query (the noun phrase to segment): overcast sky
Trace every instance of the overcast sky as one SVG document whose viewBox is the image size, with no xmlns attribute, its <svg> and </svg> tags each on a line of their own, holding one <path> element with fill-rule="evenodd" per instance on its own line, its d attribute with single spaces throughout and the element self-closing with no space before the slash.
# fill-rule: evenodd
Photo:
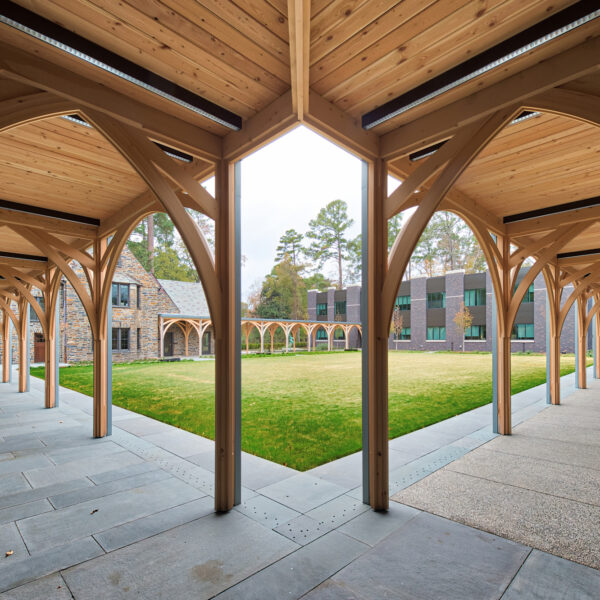
<svg viewBox="0 0 600 600">
<path fill-rule="evenodd" d="M 247 258 L 242 270 L 242 300 L 246 299 L 253 286 L 260 283 L 272 269 L 279 239 L 288 228 L 305 234 L 309 228 L 309 221 L 317 216 L 319 210 L 333 200 L 342 199 L 348 204 L 348 214 L 354 221 L 348 237 L 354 237 L 361 232 L 361 161 L 357 158 L 305 127 L 298 127 L 264 147 L 242 161 L 242 254 Z M 335 264 L 324 268 L 324 273 L 335 278 Z M 205 187 L 214 194 L 214 181 L 209 181 Z M 395 186 L 390 182 L 390 193 Z"/>
</svg>

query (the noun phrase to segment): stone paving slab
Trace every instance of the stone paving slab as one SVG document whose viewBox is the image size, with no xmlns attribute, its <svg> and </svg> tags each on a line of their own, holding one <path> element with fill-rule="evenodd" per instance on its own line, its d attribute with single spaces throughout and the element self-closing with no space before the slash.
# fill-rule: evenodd
<svg viewBox="0 0 600 600">
<path fill-rule="evenodd" d="M 49 501 L 55 509 L 63 508 L 112 494 L 122 491 L 140 487 L 156 481 L 160 481 L 171 477 L 169 474 L 161 470 L 153 470 L 148 472 L 126 478 L 119 479 L 102 484 L 78 489 L 49 497 Z"/>
<path fill-rule="evenodd" d="M 4 496 L 0 496 L 0 509 L 21 504 L 29 503 L 38 500 L 54 495 L 86 487 L 89 487 L 93 485 L 89 479 L 84 478 L 77 479 L 32 489 L 30 487 L 26 490 Z"/>
<path fill-rule="evenodd" d="M 298 546 L 286 538 L 266 529 L 238 512 L 234 511 L 224 515 L 212 514 L 153 537 L 131 545 L 65 571 L 63 577 L 77 600 L 98 600 L 98 590 L 102 590 L 102 600 L 133 598 L 147 598 L 166 600 L 192 597 L 196 600 L 208 599 L 295 550 Z"/>
<path fill-rule="evenodd" d="M 185 458 L 204 451 L 210 450 L 214 450 L 214 443 L 213 441 L 180 429 L 173 429 L 171 430 L 144 436 L 146 440 L 180 457 Z"/>
<path fill-rule="evenodd" d="M 326 598 L 397 599 L 490 600 L 500 598 L 529 553 L 530 549 L 519 544 L 422 512 L 397 532 L 389 536 L 374 548 L 332 577 L 332 581 L 348 595 L 328 595 L 327 585 L 308 595 L 307 600 L 322 600 Z"/>
<path fill-rule="evenodd" d="M 600 572 L 596 570 L 537 550 L 533 550 L 503 596 L 503 600 L 597 600 L 600 596 Z"/>
<path fill-rule="evenodd" d="M 347 495 L 342 495 L 308 512 L 308 516 L 323 524 L 333 528 L 336 528 L 357 516 L 371 509 L 360 500 L 357 500 Z"/>
<path fill-rule="evenodd" d="M 95 459 L 99 457 L 122 452 L 123 448 L 111 441 L 107 441 L 99 444 L 90 444 L 83 446 L 77 446 L 59 449 L 53 449 L 44 453 L 51 461 L 57 465 L 64 464 L 75 460 L 79 461 L 89 459 Z"/>
<path fill-rule="evenodd" d="M 273 529 L 277 532 L 298 544 L 303 546 L 328 533 L 333 529 L 323 523 L 304 515 L 299 516 Z"/>
<path fill-rule="evenodd" d="M 302 513 L 306 512 L 332 499 L 345 493 L 347 489 L 305 473 L 301 473 L 274 484 L 257 490 L 261 494 Z"/>
<path fill-rule="evenodd" d="M 390 501 L 390 506 L 388 512 L 378 512 L 370 510 L 364 512 L 337 529 L 339 531 L 372 547 L 389 535 L 403 527 L 420 513 L 416 509 L 396 503 Z"/>
<path fill-rule="evenodd" d="M 174 478 L 165 480 L 80 503 L 74 506 L 22 520 L 19 524 L 19 528 L 27 545 L 31 552 L 38 552 L 59 545 L 66 539 L 72 540 L 88 536 L 121 524 L 201 497 L 201 492 Z"/>
<path fill-rule="evenodd" d="M 101 484 L 116 480 L 133 476 L 150 471 L 159 469 L 158 465 L 146 462 L 142 462 L 118 469 L 90 475 L 88 478 L 96 484 Z"/>
<path fill-rule="evenodd" d="M 248 499 L 243 499 L 241 504 L 233 508 L 237 511 L 256 521 L 265 527 L 272 529 L 296 517 L 300 516 L 300 513 L 271 499 L 261 495 L 257 495 Z"/>
<path fill-rule="evenodd" d="M 0 462 L 0 475 L 25 471 L 31 469 L 36 469 L 51 466 L 52 462 L 48 458 L 41 454 L 36 454 L 19 458 L 15 458 L 11 460 L 7 460 Z"/>
<path fill-rule="evenodd" d="M 334 531 L 316 540 L 252 576 L 218 596 L 218 600 L 272 600 L 285 598 L 296 599 L 303 595 L 365 552 L 369 548 L 359 542 Z"/>
<path fill-rule="evenodd" d="M 72 596 L 67 586 L 62 577 L 58 574 L 53 574 L 3 593 L 0 596 L 0 600 L 72 600 Z"/>
<path fill-rule="evenodd" d="M 9 566 L 16 562 L 25 558 L 29 557 L 29 553 L 14 522 L 4 524 L 0 525 L 0 567 L 8 565 Z M 6 553 L 13 551 L 12 555 L 7 556 Z"/>
<path fill-rule="evenodd" d="M 15 521 L 49 512 L 53 510 L 52 505 L 45 499 L 43 499 L 28 503 L 16 505 L 6 508 L 0 510 L 0 524 Z"/>
<path fill-rule="evenodd" d="M 56 547 L 53 552 L 41 552 L 21 561 L 11 564 L 4 563 L 0 565 L 0 592 L 17 587 L 55 572 L 86 561 L 103 554 L 103 550 L 92 537 L 87 537 L 67 544 Z"/>
<path fill-rule="evenodd" d="M 25 471 L 24 474 L 33 487 L 43 487 L 58 482 L 62 482 L 79 478 L 84 476 L 111 470 L 131 464 L 142 462 L 142 459 L 134 454 L 126 451 L 124 451 L 104 456 L 94 456 L 57 465 L 48 466 L 44 468 L 39 468 L 31 467 L 32 470 Z"/>
<path fill-rule="evenodd" d="M 120 525 L 94 535 L 94 537 L 103 548 L 107 552 L 123 547 L 208 515 L 214 512 L 214 499 L 206 495 L 205 497 Z"/>
<path fill-rule="evenodd" d="M 137 416 L 132 418 L 120 420 L 117 427 L 137 436 L 145 436 L 158 433 L 170 431 L 173 429 L 170 425 L 160 422 L 144 416 Z"/>
<path fill-rule="evenodd" d="M 23 491 L 31 489 L 31 486 L 20 472 L 14 472 L 16 473 L 11 473 L 0 476 L 0 496 L 4 496 L 14 494 Z"/>
</svg>

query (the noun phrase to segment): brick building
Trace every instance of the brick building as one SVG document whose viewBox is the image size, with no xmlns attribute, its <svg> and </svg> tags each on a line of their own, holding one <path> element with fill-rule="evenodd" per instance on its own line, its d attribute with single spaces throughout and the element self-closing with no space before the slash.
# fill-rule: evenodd
<svg viewBox="0 0 600 600">
<path fill-rule="evenodd" d="M 412 350 L 461 350 L 472 351 L 492 351 L 492 283 L 488 272 L 472 274 L 466 274 L 462 271 L 453 271 L 443 276 L 427 278 L 415 278 L 402 282 L 395 302 L 402 317 L 402 329 L 400 335 L 390 334 L 389 348 Z M 522 352 L 546 352 L 546 289 L 543 275 L 538 275 L 529 289 L 518 311 L 513 331 L 512 350 Z M 329 288 L 325 293 L 313 289 L 308 292 L 308 319 L 321 320 L 360 321 L 360 308 L 361 286 L 355 285 L 343 290 Z M 571 308 L 564 325 L 561 337 L 561 351 L 574 353 L 575 345 L 574 308 Z M 463 302 L 473 317 L 471 326 L 463 334 L 453 321 Z M 349 341 L 352 348 L 360 347 L 360 335 L 354 330 Z M 572 290 L 572 286 L 567 286 L 563 294 L 563 302 Z M 323 333 L 317 332 L 317 343 L 323 343 Z M 522 269 L 518 278 L 518 283 L 525 276 L 527 269 Z M 334 345 L 340 346 L 342 341 L 338 339 Z"/>
<path fill-rule="evenodd" d="M 113 362 L 126 362 L 137 360 L 155 359 L 160 355 L 159 340 L 159 314 L 187 314 L 208 315 L 208 310 L 202 287 L 200 283 L 159 280 L 145 270 L 129 249 L 124 248 L 113 279 L 112 296 L 112 352 Z M 62 283 L 59 298 L 60 332 L 60 361 L 68 363 L 88 362 L 93 360 L 91 330 L 83 306 L 71 284 L 65 278 Z M 45 360 L 45 345 L 41 326 L 35 312 L 30 309 L 30 332 L 31 336 L 30 355 L 31 362 L 39 363 Z M 165 338 L 165 356 L 183 354 L 184 341 L 183 334 L 179 328 L 173 326 Z M 189 341 L 190 354 L 198 353 L 198 335 L 191 334 Z M 204 354 L 212 352 L 211 331 L 204 335 Z M 16 336 L 13 331 L 12 341 L 13 351 L 13 362 L 17 363 L 18 351 Z M 72 263 L 73 269 L 85 284 L 83 272 L 77 264 Z M 40 302 L 41 294 L 34 290 L 34 294 Z"/>
</svg>

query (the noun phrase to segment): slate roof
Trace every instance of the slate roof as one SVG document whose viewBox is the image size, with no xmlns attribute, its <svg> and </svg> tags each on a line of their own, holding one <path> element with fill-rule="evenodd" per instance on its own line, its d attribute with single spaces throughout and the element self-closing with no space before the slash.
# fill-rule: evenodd
<svg viewBox="0 0 600 600">
<path fill-rule="evenodd" d="M 177 307 L 180 314 L 196 316 L 209 316 L 209 311 L 205 295 L 201 283 L 179 281 L 162 279 L 158 279 L 159 283 L 163 288 Z"/>
</svg>

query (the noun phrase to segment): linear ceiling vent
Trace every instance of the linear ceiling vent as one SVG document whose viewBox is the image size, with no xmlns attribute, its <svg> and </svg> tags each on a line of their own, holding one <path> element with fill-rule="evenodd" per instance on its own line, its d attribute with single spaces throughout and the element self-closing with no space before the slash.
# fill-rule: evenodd
<svg viewBox="0 0 600 600">
<path fill-rule="evenodd" d="M 84 38 L 8 0 L 4 0 L 0 5 L 0 22 L 16 29 L 114 75 L 174 103 L 233 130 L 241 130 L 242 120 L 240 116 L 168 80 L 163 77 Z"/>
<path fill-rule="evenodd" d="M 470 59 L 362 116 L 362 127 L 368 130 L 467 82 L 559 37 L 599 17 L 600 11 L 597 0 L 582 0 Z"/>
</svg>

